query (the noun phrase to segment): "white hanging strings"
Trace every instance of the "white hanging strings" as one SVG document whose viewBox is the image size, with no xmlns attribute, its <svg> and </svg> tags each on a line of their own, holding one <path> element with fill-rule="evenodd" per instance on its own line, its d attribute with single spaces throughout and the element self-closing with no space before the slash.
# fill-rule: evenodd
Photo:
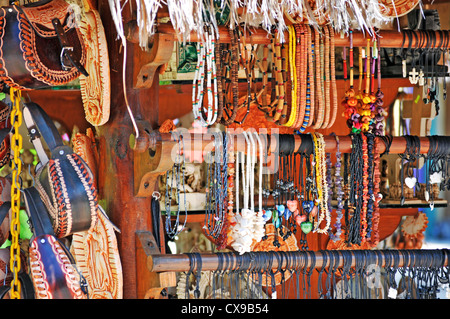
<svg viewBox="0 0 450 319">
<path fill-rule="evenodd" d="M 122 47 L 124 51 L 123 57 L 122 76 L 122 82 L 124 98 L 127 109 L 135 131 L 136 136 L 135 139 L 139 138 L 139 132 L 132 112 L 128 102 L 126 84 L 126 71 L 127 49 L 127 44 L 124 32 L 122 20 L 122 9 L 120 5 L 120 0 L 108 0 L 113 21 L 116 28 L 118 35 L 122 43 Z"/>
<path fill-rule="evenodd" d="M 243 175 L 243 183 L 244 199 L 243 208 L 248 210 L 249 206 L 249 186 L 251 167 L 251 144 L 249 143 L 249 139 L 246 132 L 244 130 L 242 133 L 245 138 L 247 147 L 246 169 L 245 182 L 244 179 L 244 172 Z"/>
<path fill-rule="evenodd" d="M 337 32 L 348 32 L 350 28 L 359 29 L 374 36 L 374 28 L 381 23 L 388 22 L 393 19 L 382 15 L 382 10 L 384 6 L 379 0 L 317 0 L 313 9 L 307 0 L 222 0 L 217 12 L 214 1 L 196 0 L 136 0 L 140 45 L 146 49 L 148 44 L 148 39 L 156 32 L 157 12 L 163 5 L 167 6 L 171 23 L 178 36 L 184 42 L 189 41 L 191 32 L 195 32 L 200 39 L 203 35 L 205 26 L 211 27 L 217 40 L 219 38 L 218 25 L 216 13 L 220 16 L 229 9 L 229 28 L 233 29 L 242 23 L 249 26 L 255 26 L 259 25 L 268 32 L 272 32 L 274 27 L 278 30 L 277 34 L 280 42 L 285 42 L 284 32 L 287 28 L 284 17 L 285 14 L 296 17 L 317 29 L 319 25 L 317 20 L 330 22 Z M 123 29 L 120 6 L 120 0 L 109 0 L 111 11 L 116 11 L 113 15 L 116 28 L 119 34 L 123 34 Z M 353 20 L 357 26 L 351 26 Z"/>
<path fill-rule="evenodd" d="M 264 226 L 266 222 L 263 216 L 262 199 L 262 182 L 263 176 L 262 178 L 263 164 L 263 145 L 258 133 L 254 132 L 255 137 L 258 143 L 259 149 L 259 173 L 258 202 L 258 212 L 256 213 L 254 225 L 254 237 L 257 242 L 261 241 L 262 238 L 265 234 L 265 228 Z"/>
</svg>

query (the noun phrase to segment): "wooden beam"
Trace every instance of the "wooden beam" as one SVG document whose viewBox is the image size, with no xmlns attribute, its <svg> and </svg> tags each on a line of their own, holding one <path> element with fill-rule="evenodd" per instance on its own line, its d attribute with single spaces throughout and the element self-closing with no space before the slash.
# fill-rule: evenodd
<svg viewBox="0 0 450 319">
<path fill-rule="evenodd" d="M 129 144 L 130 137 L 133 133 L 133 126 L 125 104 L 123 85 L 122 72 L 124 49 L 117 37 L 117 33 L 111 15 L 108 0 L 98 0 L 98 8 L 104 27 L 107 40 L 110 63 L 111 89 L 111 104 L 110 119 L 105 125 L 96 128 L 99 141 L 99 199 L 113 223 L 119 227 L 121 232 L 117 237 L 123 272 L 123 299 L 138 299 L 138 287 L 147 287 L 152 285 L 148 277 L 138 277 L 136 271 L 138 255 L 143 251 L 136 251 L 136 231 L 151 231 L 151 199 L 147 197 L 138 198 L 134 196 L 134 152 Z M 151 126 L 156 126 L 158 118 L 158 96 L 159 84 L 156 80 L 151 88 L 133 89 L 133 80 L 134 68 L 140 65 L 139 58 L 143 52 L 137 44 L 127 42 L 125 82 L 127 98 L 135 118 L 139 120 L 148 122 Z M 126 21 L 132 17 L 128 6 L 124 6 L 122 14 Z"/>
<path fill-rule="evenodd" d="M 403 34 L 395 30 L 380 30 L 379 32 L 380 46 L 386 48 L 401 48 L 403 44 L 403 47 L 407 48 L 409 44 L 408 36 L 405 36 L 405 41 L 403 42 Z M 265 30 L 261 28 L 252 28 L 247 30 L 246 36 L 251 37 L 252 44 L 269 44 L 270 40 L 269 33 Z M 353 31 L 353 43 L 354 47 L 366 47 L 369 34 L 357 31 Z M 162 23 L 157 26 L 157 33 L 172 34 L 175 40 L 177 39 L 176 32 L 170 23 Z M 227 26 L 219 26 L 219 42 L 224 43 L 229 43 L 231 40 Z M 348 36 L 341 37 L 340 33 L 335 33 L 335 45 L 338 47 L 349 46 L 350 42 Z M 196 32 L 190 32 L 189 42 L 198 42 L 199 40 Z M 130 41 L 136 41 L 137 36 L 136 34 L 137 30 L 131 30 L 128 32 Z M 436 46 L 440 43 L 441 36 L 440 33 L 436 32 Z M 411 40 L 412 42 L 411 46 L 413 49 L 416 45 L 416 40 L 413 36 Z M 288 34 L 286 31 L 285 39 L 289 39 Z M 444 32 L 448 32 L 448 30 L 443 30 Z"/>
<path fill-rule="evenodd" d="M 324 256 L 331 253 L 327 251 L 297 251 L 293 252 L 283 252 L 290 257 L 281 259 L 273 258 L 271 265 L 273 270 L 280 267 L 286 269 L 287 262 L 294 258 L 299 261 L 293 265 L 297 265 L 303 269 L 308 269 L 311 265 L 312 256 L 315 256 L 315 261 L 314 268 L 319 269 L 326 263 L 325 266 L 329 265 L 329 258 L 325 259 Z M 448 254 L 442 250 L 409 250 L 405 251 L 399 250 L 363 250 L 367 257 L 371 256 L 373 261 L 379 254 L 378 266 L 385 267 L 388 254 L 393 254 L 399 257 L 398 262 L 398 267 L 402 267 L 406 265 L 404 256 L 410 253 L 416 256 L 429 256 L 432 254 L 437 254 L 434 256 L 442 256 L 442 266 L 447 266 L 448 262 Z M 188 254 L 173 254 L 169 255 L 152 255 L 149 259 L 149 264 L 154 272 L 162 271 L 185 272 L 190 270 L 190 262 Z M 201 253 L 202 263 L 202 271 L 213 271 L 219 268 L 219 254 L 209 253 Z M 228 257 L 228 270 L 240 269 L 237 262 L 240 257 L 234 253 L 225 253 Z M 359 251 L 345 251 L 346 257 L 351 258 L 351 267 L 356 267 L 356 259 L 355 255 Z M 341 256 L 337 266 L 341 269 L 344 265 L 343 251 L 337 251 Z M 262 254 L 268 256 L 276 254 L 278 252 L 252 252 L 253 255 Z M 430 259 L 430 263 L 434 262 Z M 281 260 L 281 265 L 278 264 Z M 243 254 L 248 255 L 249 253 Z"/>
</svg>

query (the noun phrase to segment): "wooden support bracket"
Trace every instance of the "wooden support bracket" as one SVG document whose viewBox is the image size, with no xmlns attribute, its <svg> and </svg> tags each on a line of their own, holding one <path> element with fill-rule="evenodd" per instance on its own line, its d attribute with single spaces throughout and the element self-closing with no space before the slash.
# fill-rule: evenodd
<svg viewBox="0 0 450 319">
<path fill-rule="evenodd" d="M 134 88 L 150 88 L 152 85 L 156 74 L 160 66 L 167 64 L 171 58 L 174 49 L 175 41 L 173 34 L 155 33 L 149 41 L 149 46 L 148 50 L 142 50 L 139 60 L 141 65 L 135 67 L 133 71 L 133 84 Z M 135 43 L 139 43 L 138 36 L 137 37 L 138 29 L 137 24 L 135 20 L 131 20 L 126 26 L 125 30 L 128 41 Z"/>
<path fill-rule="evenodd" d="M 136 273 L 138 280 L 137 287 L 139 299 L 160 299 L 165 297 L 163 293 L 165 289 L 176 286 L 176 272 L 152 272 L 150 266 L 152 267 L 151 260 L 153 255 L 157 255 L 161 254 L 153 235 L 148 231 L 136 231 Z"/>
<path fill-rule="evenodd" d="M 137 138 L 133 135 L 130 136 L 130 146 L 134 151 L 134 179 L 135 183 L 134 188 L 135 197 L 150 197 L 155 189 L 159 187 L 154 187 L 158 180 L 159 176 L 163 174 L 172 167 L 173 163 L 171 156 L 172 149 L 176 142 L 162 142 L 162 138 L 165 134 L 161 134 L 157 131 L 153 131 L 151 126 L 148 122 L 142 121 L 137 121 L 137 124 L 139 132 L 139 137 Z M 166 141 L 170 137 L 165 137 Z"/>
</svg>

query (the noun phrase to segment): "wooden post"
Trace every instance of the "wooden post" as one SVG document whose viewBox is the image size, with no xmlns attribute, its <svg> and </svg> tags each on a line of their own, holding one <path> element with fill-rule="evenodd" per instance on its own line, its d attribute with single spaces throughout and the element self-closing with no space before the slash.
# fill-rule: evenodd
<svg viewBox="0 0 450 319">
<path fill-rule="evenodd" d="M 123 271 L 123 299 L 133 299 L 138 298 L 138 288 L 152 283 L 142 283 L 141 280 L 148 280 L 148 278 L 138 278 L 136 270 L 136 231 L 151 231 L 151 197 L 134 197 L 134 153 L 129 144 L 130 137 L 133 133 L 133 126 L 125 104 L 122 82 L 122 70 L 124 50 L 121 46 L 121 41 L 117 40 L 117 35 L 107 0 L 99 0 L 98 9 L 102 19 L 108 44 L 111 81 L 111 104 L 110 119 L 105 125 L 96 128 L 99 141 L 100 162 L 99 167 L 99 196 L 101 203 L 113 222 L 120 228 L 121 232 L 118 236 L 118 242 Z M 125 80 L 127 88 L 127 97 L 135 118 L 139 120 L 148 122 L 151 126 L 156 126 L 158 118 L 158 94 L 159 84 L 157 78 L 150 88 L 133 89 L 135 69 L 140 67 L 140 58 L 147 54 L 136 44 L 128 42 L 127 47 L 126 71 Z M 125 5 L 122 13 L 125 21 L 130 19 L 129 5 Z M 156 183 L 154 183 L 150 188 L 154 188 Z"/>
</svg>

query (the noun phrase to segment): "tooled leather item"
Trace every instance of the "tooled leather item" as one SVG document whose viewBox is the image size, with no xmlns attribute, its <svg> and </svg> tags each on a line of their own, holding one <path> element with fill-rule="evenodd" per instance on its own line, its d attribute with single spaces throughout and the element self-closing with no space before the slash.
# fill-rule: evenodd
<svg viewBox="0 0 450 319">
<path fill-rule="evenodd" d="M 87 74 L 84 68 L 86 58 L 85 53 L 85 47 L 81 34 L 70 16 L 69 4 L 62 0 L 43 0 L 23 6 L 12 5 L 0 8 L 0 77 L 6 85 L 21 89 L 35 89 L 65 84 L 74 80 L 81 74 Z"/>
<path fill-rule="evenodd" d="M 10 155 L 11 153 L 9 132 L 11 128 L 10 117 L 10 106 L 0 100 L 0 168 L 4 166 L 10 162 Z"/>
<path fill-rule="evenodd" d="M 84 277 L 79 277 L 73 257 L 67 248 L 54 235 L 53 228 L 46 208 L 42 201 L 38 192 L 33 186 L 23 190 L 25 206 L 30 221 L 33 232 L 33 236 L 30 241 L 28 255 L 30 268 L 29 272 L 34 288 L 36 299 L 84 299 L 88 296 L 84 286 L 85 281 Z"/>
<path fill-rule="evenodd" d="M 33 102 L 24 104 L 23 115 L 33 144 L 37 152 L 40 162 L 37 166 L 35 182 L 37 189 L 52 218 L 55 236 L 59 238 L 64 237 L 76 232 L 91 230 L 97 221 L 98 203 L 97 192 L 93 179 L 93 175 L 88 166 L 80 156 L 73 152 L 72 148 L 64 145 L 61 137 L 52 121 L 40 106 Z M 45 141 L 51 151 L 49 159 L 42 147 L 41 138 Z"/>
</svg>

